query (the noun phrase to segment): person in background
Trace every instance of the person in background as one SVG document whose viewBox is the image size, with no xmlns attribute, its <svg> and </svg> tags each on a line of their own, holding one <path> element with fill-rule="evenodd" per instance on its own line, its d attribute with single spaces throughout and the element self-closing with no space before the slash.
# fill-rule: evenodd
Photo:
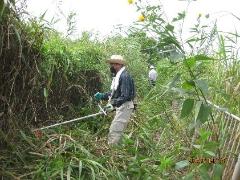
<svg viewBox="0 0 240 180">
<path fill-rule="evenodd" d="M 94 96 L 96 100 L 108 100 L 108 105 L 104 107 L 108 111 L 113 109 L 116 108 L 116 113 L 109 130 L 108 139 L 108 144 L 111 145 L 118 145 L 125 129 L 126 129 L 128 123 L 130 119 L 130 117 L 133 111 L 134 107 L 133 101 L 135 97 L 135 87 L 134 82 L 131 76 L 127 71 L 125 67 L 126 63 L 125 59 L 120 55 L 112 55 L 110 59 L 106 61 L 108 62 L 110 66 L 110 70 L 115 76 L 112 81 L 111 88 L 111 92 L 107 93 L 103 93 L 97 92 Z"/>
<path fill-rule="evenodd" d="M 157 71 L 156 71 L 154 66 L 152 65 L 151 64 L 149 74 L 148 75 L 150 84 L 153 86 L 155 86 L 158 74 L 157 75 Z"/>
</svg>

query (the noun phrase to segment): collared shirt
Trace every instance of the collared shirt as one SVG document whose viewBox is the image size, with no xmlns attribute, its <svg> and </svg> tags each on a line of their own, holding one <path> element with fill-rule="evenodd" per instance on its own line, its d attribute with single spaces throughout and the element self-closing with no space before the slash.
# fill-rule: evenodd
<svg viewBox="0 0 240 180">
<path fill-rule="evenodd" d="M 151 69 L 149 72 L 149 80 L 152 81 L 156 81 L 158 75 L 156 70 L 155 69 Z"/>
<path fill-rule="evenodd" d="M 132 78 L 129 73 L 125 70 L 124 70 L 120 76 L 119 80 L 119 84 L 118 88 L 114 91 L 112 95 L 111 102 L 113 106 L 119 107 L 124 103 L 128 101 L 134 100 L 135 96 L 136 95 L 134 82 Z"/>
<path fill-rule="evenodd" d="M 134 82 L 132 78 L 129 73 L 125 70 L 121 73 L 119 80 L 119 84 L 116 90 L 112 92 L 109 92 L 104 94 L 104 100 L 108 100 L 111 95 L 111 104 L 114 106 L 119 107 L 124 103 L 128 101 L 134 100 L 135 96 L 136 95 Z"/>
</svg>

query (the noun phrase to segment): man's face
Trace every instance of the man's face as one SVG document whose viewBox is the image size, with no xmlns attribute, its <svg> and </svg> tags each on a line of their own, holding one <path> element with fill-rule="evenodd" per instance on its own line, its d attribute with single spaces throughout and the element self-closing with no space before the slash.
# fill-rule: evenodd
<svg viewBox="0 0 240 180">
<path fill-rule="evenodd" d="M 115 74 L 121 69 L 122 65 L 120 64 L 114 63 L 110 63 L 110 69 L 111 73 Z"/>
</svg>

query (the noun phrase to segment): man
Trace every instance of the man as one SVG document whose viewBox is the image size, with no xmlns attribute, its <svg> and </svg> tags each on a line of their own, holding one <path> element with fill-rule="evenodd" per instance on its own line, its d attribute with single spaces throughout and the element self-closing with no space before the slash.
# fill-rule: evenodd
<svg viewBox="0 0 240 180">
<path fill-rule="evenodd" d="M 157 71 L 156 71 L 154 66 L 152 64 L 150 67 L 149 76 L 149 80 L 151 85 L 154 86 L 155 86 L 157 77 L 158 76 Z"/>
<path fill-rule="evenodd" d="M 99 93 L 99 92 L 94 95 L 95 99 L 100 100 L 109 100 L 109 104 L 106 107 L 111 109 L 116 108 L 116 114 L 112 122 L 109 130 L 108 139 L 108 144 L 111 145 L 116 145 L 118 144 L 125 129 L 126 128 L 130 118 L 130 116 L 134 108 L 133 99 L 134 101 L 135 93 L 135 87 L 134 82 L 132 78 L 125 68 L 126 62 L 122 56 L 120 55 L 112 55 L 110 59 L 106 61 L 110 64 L 110 70 L 115 76 L 112 81 L 111 88 L 111 93 Z"/>
</svg>

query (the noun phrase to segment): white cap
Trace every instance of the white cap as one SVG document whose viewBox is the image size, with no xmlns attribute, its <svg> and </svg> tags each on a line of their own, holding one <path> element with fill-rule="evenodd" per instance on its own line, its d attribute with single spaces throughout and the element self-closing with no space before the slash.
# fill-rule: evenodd
<svg viewBox="0 0 240 180">
<path fill-rule="evenodd" d="M 150 69 L 154 69 L 155 68 L 152 64 L 150 67 Z"/>
</svg>

